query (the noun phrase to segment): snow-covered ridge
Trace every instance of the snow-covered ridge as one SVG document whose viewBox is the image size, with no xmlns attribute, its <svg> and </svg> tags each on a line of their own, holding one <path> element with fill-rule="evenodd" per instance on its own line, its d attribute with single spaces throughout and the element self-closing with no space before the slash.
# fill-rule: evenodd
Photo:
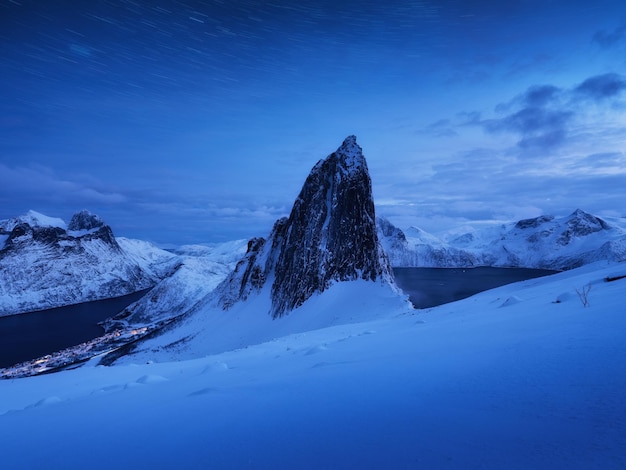
<svg viewBox="0 0 626 470">
<path fill-rule="evenodd" d="M 145 242 L 133 242 L 124 239 L 119 244 L 110 227 L 98 217 L 85 210 L 75 214 L 68 226 L 63 220 L 31 211 L 25 215 L 1 221 L 0 228 L 3 237 L 0 242 L 0 316 L 45 309 L 87 301 L 119 296 L 152 287 L 170 270 L 165 264 L 175 256 Z"/>
<path fill-rule="evenodd" d="M 0 220 L 0 233 L 10 233 L 16 225 L 23 223 L 29 224 L 30 226 L 47 227 L 57 227 L 65 230 L 67 227 L 66 223 L 61 218 L 50 217 L 30 209 L 26 214 L 8 219 L 4 220 Z"/>
<path fill-rule="evenodd" d="M 547 215 L 472 231 L 447 240 L 440 239 L 419 229 L 411 228 L 405 233 L 385 220 L 379 221 L 379 235 L 393 266 L 444 267 L 497 266 L 537 268 L 559 270 L 570 269 L 600 260 L 618 261 L 626 259 L 626 221 L 622 219 L 605 220 L 578 209 L 568 216 L 558 217 Z"/>
<path fill-rule="evenodd" d="M 381 243 L 393 267 L 467 267 L 481 265 L 477 257 L 470 251 L 455 247 L 424 231 L 415 227 L 408 228 L 406 234 L 386 219 L 378 218 L 377 223 Z"/>
</svg>

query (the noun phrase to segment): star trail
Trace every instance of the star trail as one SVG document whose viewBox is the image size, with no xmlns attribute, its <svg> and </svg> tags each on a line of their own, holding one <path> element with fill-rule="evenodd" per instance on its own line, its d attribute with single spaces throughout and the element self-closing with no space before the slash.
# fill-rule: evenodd
<svg viewBox="0 0 626 470">
<path fill-rule="evenodd" d="M 594 213 L 620 215 L 626 180 L 624 142 L 626 10 L 619 1 L 575 2 L 389 1 L 185 1 L 101 0 L 92 2 L 0 0 L 0 219 L 34 210 L 68 219 L 74 211 L 86 208 L 103 216 L 119 235 L 148 239 L 163 244 L 200 243 L 267 234 L 275 219 L 286 214 L 311 166 L 334 150 L 348 134 L 356 134 L 370 165 L 378 213 L 400 226 L 417 225 L 434 232 L 469 223 L 536 216 L 542 213 L 567 214 L 578 206 Z"/>
</svg>

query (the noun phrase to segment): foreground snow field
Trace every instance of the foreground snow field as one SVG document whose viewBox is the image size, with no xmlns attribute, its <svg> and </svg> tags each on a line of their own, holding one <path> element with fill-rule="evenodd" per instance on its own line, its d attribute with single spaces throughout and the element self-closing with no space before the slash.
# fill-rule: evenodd
<svg viewBox="0 0 626 470">
<path fill-rule="evenodd" d="M 602 262 L 555 275 L 497 288 L 458 302 L 422 311 L 398 311 L 396 298 L 387 317 L 372 319 L 364 305 L 340 305 L 342 318 L 365 316 L 368 320 L 286 335 L 245 347 L 188 360 L 95 367 L 95 360 L 79 369 L 30 378 L 0 381 L 0 435 L 3 468 L 19 469 L 138 468 L 435 468 L 526 469 L 530 468 L 607 469 L 626 468 L 626 315 L 624 311 L 626 264 Z M 587 292 L 588 306 L 584 306 L 576 291 Z M 325 316 L 333 309 L 333 303 L 325 299 Z"/>
</svg>

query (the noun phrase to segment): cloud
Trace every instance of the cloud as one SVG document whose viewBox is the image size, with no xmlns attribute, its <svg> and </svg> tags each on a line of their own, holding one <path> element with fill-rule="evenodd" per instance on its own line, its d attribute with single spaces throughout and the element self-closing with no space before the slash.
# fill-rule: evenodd
<svg viewBox="0 0 626 470">
<path fill-rule="evenodd" d="M 196 200 L 188 195 L 179 195 L 169 200 L 156 200 L 152 197 L 136 202 L 134 212 L 146 220 L 145 227 L 134 228 L 135 232 L 140 233 L 145 232 L 144 238 L 148 236 L 161 241 L 177 240 L 177 243 L 197 243 L 209 241 L 226 241 L 241 238 L 249 238 L 255 236 L 267 236 L 276 220 L 289 214 L 289 209 L 284 206 L 270 206 L 251 200 L 209 202 Z M 163 224 L 155 231 L 155 220 L 167 220 L 168 224 Z"/>
<path fill-rule="evenodd" d="M 477 119 L 465 122 L 464 125 L 477 125 L 489 133 L 510 133 L 518 135 L 517 148 L 527 155 L 541 155 L 562 145 L 569 139 L 577 121 L 584 119 L 591 112 L 584 104 L 591 101 L 598 105 L 614 103 L 619 94 L 626 89 L 626 78 L 615 72 L 590 77 L 571 89 L 560 88 L 551 84 L 532 86 L 508 102 L 497 105 L 495 111 L 500 117 L 488 119 Z"/>
<path fill-rule="evenodd" d="M 541 86 L 533 86 L 529 88 L 523 96 L 523 100 L 526 105 L 532 107 L 538 107 L 545 106 L 556 99 L 560 93 L 561 89 L 552 85 L 543 85 Z"/>
<path fill-rule="evenodd" d="M 453 129 L 453 123 L 448 119 L 442 119 L 430 124 L 424 128 L 415 132 L 418 134 L 426 134 L 431 135 L 435 137 L 446 138 L 456 137 L 459 133 Z"/>
<path fill-rule="evenodd" d="M 548 109 L 544 107 L 534 106 L 521 109 L 502 118 L 482 121 L 483 128 L 490 133 L 511 132 L 519 134 L 521 138 L 518 142 L 519 147 L 526 150 L 552 148 L 561 144 L 567 136 L 567 125 L 573 116 L 573 112 L 559 109 Z"/>
<path fill-rule="evenodd" d="M 605 48 L 610 48 L 616 45 L 626 38 L 626 24 L 624 24 L 611 31 L 601 30 L 596 32 L 593 37 L 593 42 L 597 43 L 600 47 Z"/>
<path fill-rule="evenodd" d="M 495 111 L 502 114 L 509 113 L 513 110 L 521 108 L 542 108 L 555 103 L 564 96 L 564 90 L 552 85 L 538 85 L 529 87 L 526 91 L 515 97 L 510 101 L 496 105 Z"/>
<path fill-rule="evenodd" d="M 535 84 L 501 102 L 492 112 L 464 112 L 432 123 L 427 130 L 451 129 L 459 134 L 453 142 L 446 142 L 445 148 L 434 148 L 433 158 L 420 158 L 413 171 L 396 178 L 390 190 L 378 184 L 377 212 L 402 228 L 414 225 L 435 233 L 464 224 L 469 220 L 502 221 L 533 217 L 542 214 L 567 215 L 577 207 L 596 213 L 622 208 L 626 183 L 626 155 L 622 148 L 626 136 L 624 111 L 626 76 L 615 74 L 592 75 L 569 86 L 550 84 Z M 484 136 L 476 135 L 476 131 L 487 132 L 488 144 Z"/>
<path fill-rule="evenodd" d="M 586 175 L 619 175 L 626 176 L 626 155 L 622 152 L 603 152 L 591 154 L 579 160 L 572 166 L 573 170 Z"/>
<path fill-rule="evenodd" d="M 207 241 L 223 241 L 254 236 L 267 236 L 277 218 L 287 216 L 291 207 L 269 197 L 234 190 L 232 194 L 225 194 L 221 188 L 198 189 L 189 184 L 182 188 L 177 186 L 169 187 L 158 186 L 138 187 L 115 181 L 124 189 L 114 190 L 108 185 L 89 176 L 60 175 L 55 171 L 43 166 L 11 166 L 0 163 L 0 220 L 22 214 L 31 209 L 66 220 L 76 211 L 85 208 L 101 216 L 113 229 L 115 235 L 150 240 L 157 243 L 197 243 Z"/>
<path fill-rule="evenodd" d="M 518 143 L 519 147 L 525 150 L 533 150 L 537 149 L 542 150 L 550 149 L 558 146 L 566 140 L 567 135 L 565 129 L 553 129 L 555 130 L 547 131 L 543 130 L 540 134 L 527 136 L 521 139 Z"/>
<path fill-rule="evenodd" d="M 526 107 L 499 120 L 485 121 L 486 129 L 492 132 L 505 131 L 517 132 L 524 135 L 557 131 L 562 129 L 573 114 L 569 111 L 551 110 L 540 107 Z"/>
<path fill-rule="evenodd" d="M 28 209 L 54 203 L 68 206 L 92 204 L 117 204 L 126 202 L 126 197 L 118 192 L 90 187 L 82 183 L 59 177 L 54 172 L 47 168 L 39 166 L 25 167 L 10 167 L 0 163 L 0 201 L 3 207 L 3 211 L 9 211 L 8 216 L 13 216 L 24 210 L 24 206 Z"/>
<path fill-rule="evenodd" d="M 537 216 L 542 214 L 567 215 L 577 207 L 596 213 L 611 208 L 622 207 L 621 203 L 626 185 L 626 173 L 624 169 L 624 154 L 619 152 L 608 152 L 600 154 L 572 156 L 559 156 L 549 159 L 522 159 L 504 156 L 494 149 L 475 149 L 458 153 L 450 160 L 434 166 L 434 173 L 418 183 L 409 181 L 395 187 L 395 194 L 402 194 L 401 198 L 385 198 L 382 203 L 377 199 L 377 212 L 402 228 L 414 225 L 434 233 L 457 228 L 469 220 L 498 221 L 510 221 Z"/>
<path fill-rule="evenodd" d="M 614 73 L 608 73 L 606 74 L 600 75 L 588 78 L 574 89 L 574 93 L 596 100 L 600 100 L 613 97 L 617 95 L 626 88 L 626 79 L 621 75 Z"/>
</svg>

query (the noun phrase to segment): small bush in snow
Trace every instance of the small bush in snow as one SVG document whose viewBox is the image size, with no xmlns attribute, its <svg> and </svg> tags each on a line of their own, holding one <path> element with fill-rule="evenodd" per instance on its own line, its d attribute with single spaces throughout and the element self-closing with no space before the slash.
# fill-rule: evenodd
<svg viewBox="0 0 626 470">
<path fill-rule="evenodd" d="M 589 284 L 580 289 L 575 289 L 577 294 L 583 305 L 585 307 L 589 306 L 588 294 L 591 289 L 591 284 Z"/>
</svg>

